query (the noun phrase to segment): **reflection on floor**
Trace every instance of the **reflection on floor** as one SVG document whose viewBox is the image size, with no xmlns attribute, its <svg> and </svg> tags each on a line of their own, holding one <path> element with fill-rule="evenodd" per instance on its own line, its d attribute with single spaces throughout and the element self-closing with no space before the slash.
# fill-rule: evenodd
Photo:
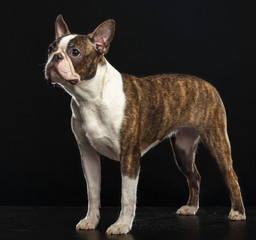
<svg viewBox="0 0 256 240">
<path fill-rule="evenodd" d="M 119 212 L 119 208 L 101 208 L 101 220 L 97 230 L 89 231 L 75 231 L 75 224 L 84 216 L 86 209 L 79 207 L 10 207 L 0 206 L 0 240 L 19 240 L 23 239 L 30 240 L 38 240 L 42 239 L 47 240 L 71 240 L 75 239 L 82 240 L 101 240 L 105 239 L 116 240 L 162 240 L 203 239 L 228 239 L 232 240 L 249 239 L 256 239 L 256 207 L 247 207 L 247 221 L 235 222 L 227 220 L 229 208 L 223 207 L 200 208 L 197 216 L 184 217 L 175 215 L 175 208 L 158 208 L 154 207 L 142 208 L 138 208 L 132 231 L 128 235 L 110 236 L 105 235 L 106 228 L 117 219 Z"/>
</svg>

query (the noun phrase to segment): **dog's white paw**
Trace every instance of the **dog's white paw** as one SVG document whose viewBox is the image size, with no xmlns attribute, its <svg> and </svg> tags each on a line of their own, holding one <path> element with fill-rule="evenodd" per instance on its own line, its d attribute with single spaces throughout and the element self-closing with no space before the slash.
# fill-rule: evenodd
<svg viewBox="0 0 256 240">
<path fill-rule="evenodd" d="M 190 206 L 187 205 L 183 206 L 177 210 L 176 214 L 179 215 L 187 216 L 191 216 L 196 214 L 198 210 L 198 207 L 196 206 Z"/>
<path fill-rule="evenodd" d="M 120 223 L 116 223 L 112 225 L 107 229 L 106 234 L 110 234 L 108 235 L 115 234 L 126 234 L 130 231 L 131 227 L 130 224 Z"/>
<path fill-rule="evenodd" d="M 80 221 L 76 226 L 76 230 L 92 230 L 96 228 L 99 221 L 99 218 L 85 218 L 81 220 Z"/>
<path fill-rule="evenodd" d="M 229 217 L 227 217 L 231 220 L 236 221 L 246 220 L 246 215 L 244 214 L 242 214 L 238 211 L 234 211 L 232 208 L 229 214 Z"/>
</svg>

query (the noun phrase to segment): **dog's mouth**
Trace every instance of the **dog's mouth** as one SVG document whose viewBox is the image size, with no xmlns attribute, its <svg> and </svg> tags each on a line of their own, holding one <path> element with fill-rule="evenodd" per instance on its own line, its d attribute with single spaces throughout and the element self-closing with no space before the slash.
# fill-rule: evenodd
<svg viewBox="0 0 256 240">
<path fill-rule="evenodd" d="M 72 79 L 65 79 L 62 75 L 58 70 L 56 66 L 56 65 L 51 62 L 50 63 L 46 68 L 45 75 L 46 79 L 50 80 L 51 83 L 55 83 L 59 81 L 63 81 L 63 80 L 67 83 L 74 85 L 78 84 L 79 81 L 80 80 L 76 78 Z"/>
<path fill-rule="evenodd" d="M 76 85 L 77 84 L 79 80 L 77 79 L 73 79 L 71 80 L 66 80 L 66 82 L 73 84 L 71 85 Z"/>
</svg>

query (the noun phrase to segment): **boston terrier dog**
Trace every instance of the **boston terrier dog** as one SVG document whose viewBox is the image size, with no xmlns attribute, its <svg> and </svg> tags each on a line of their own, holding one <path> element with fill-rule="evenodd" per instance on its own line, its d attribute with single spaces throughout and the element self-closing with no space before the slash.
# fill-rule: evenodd
<svg viewBox="0 0 256 240">
<path fill-rule="evenodd" d="M 48 59 L 45 69 L 45 75 L 52 83 L 61 85 L 67 93 L 71 95 L 72 123 L 72 130 L 74 134 L 80 151 L 83 171 L 87 183 L 88 203 L 88 211 L 86 217 L 77 224 L 76 228 L 86 230 L 95 229 L 100 219 L 100 197 L 101 173 L 100 154 L 120 162 L 122 182 L 121 211 L 117 221 L 107 229 L 106 234 L 125 234 L 130 231 L 135 214 L 136 202 L 136 193 L 140 169 L 140 159 L 143 154 L 166 138 L 169 139 L 177 166 L 186 178 L 189 189 L 188 203 L 177 210 L 177 215 L 195 215 L 199 207 L 200 175 L 195 164 L 195 156 L 198 143 L 202 142 L 216 161 L 223 175 L 230 195 L 231 203 L 230 220 L 246 220 L 245 211 L 237 176 L 233 169 L 230 144 L 227 132 L 227 124 L 226 115 L 223 103 L 216 89 L 209 83 L 194 76 L 179 74 L 168 74 L 151 76 L 140 78 L 131 75 L 119 73 L 103 56 L 108 52 L 115 30 L 115 20 L 108 20 L 99 25 L 93 32 L 87 35 L 71 34 L 62 16 L 58 15 L 55 24 L 55 40 L 50 45 L 48 51 Z"/>
</svg>

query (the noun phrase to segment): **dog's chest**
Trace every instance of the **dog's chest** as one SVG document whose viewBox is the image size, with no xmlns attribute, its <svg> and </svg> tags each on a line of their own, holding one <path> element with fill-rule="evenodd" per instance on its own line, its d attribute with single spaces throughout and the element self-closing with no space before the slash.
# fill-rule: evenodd
<svg viewBox="0 0 256 240">
<path fill-rule="evenodd" d="M 120 130 L 122 122 L 123 116 L 123 110 L 119 103 L 115 102 L 111 104 L 107 103 L 100 98 L 92 103 L 85 103 L 80 105 L 81 123 L 82 128 L 85 134 L 96 151 L 102 155 L 115 160 L 119 160 L 120 148 Z"/>
</svg>

